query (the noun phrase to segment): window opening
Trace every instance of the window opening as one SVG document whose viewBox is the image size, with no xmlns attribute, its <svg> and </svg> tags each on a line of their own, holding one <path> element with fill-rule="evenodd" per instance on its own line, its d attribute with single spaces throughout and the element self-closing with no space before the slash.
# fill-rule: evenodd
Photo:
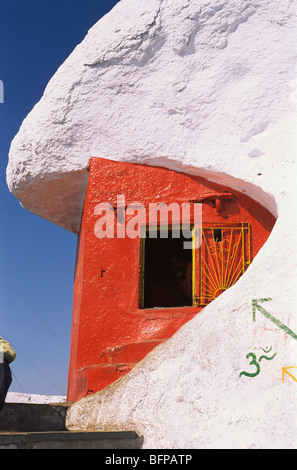
<svg viewBox="0 0 297 470">
<path fill-rule="evenodd" d="M 141 239 L 140 282 L 140 308 L 152 308 L 194 306 L 205 306 L 230 287 L 235 284 L 251 263 L 251 231 L 248 223 L 217 226 L 212 225 L 192 228 L 192 249 L 184 249 L 184 242 L 190 241 L 184 238 L 180 232 L 180 238 L 176 238 L 176 229 L 168 231 L 168 238 L 162 238 L 159 226 L 156 238 L 151 238 L 147 232 L 146 237 Z M 195 248 L 197 236 L 201 240 L 201 244 Z"/>
<path fill-rule="evenodd" d="M 214 229 L 213 232 L 213 238 L 215 242 L 221 242 L 222 240 L 222 230 L 220 229 Z"/>
<path fill-rule="evenodd" d="M 179 235 L 178 239 L 176 230 L 168 230 L 168 238 L 163 238 L 160 229 L 157 230 L 156 238 L 149 237 L 148 230 L 145 238 L 142 239 L 141 273 L 140 300 L 140 308 L 156 308 L 169 307 L 192 306 L 192 268 L 193 264 L 192 253 L 193 249 L 184 249 L 184 242 L 189 240 L 183 237 L 179 229 Z"/>
</svg>

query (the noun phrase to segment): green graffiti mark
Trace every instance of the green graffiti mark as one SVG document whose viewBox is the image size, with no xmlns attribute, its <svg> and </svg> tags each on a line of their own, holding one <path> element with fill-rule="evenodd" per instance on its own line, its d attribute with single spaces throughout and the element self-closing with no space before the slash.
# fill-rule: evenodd
<svg viewBox="0 0 297 470">
<path fill-rule="evenodd" d="M 260 372 L 260 365 L 259 363 L 264 359 L 268 360 L 272 360 L 276 355 L 277 353 L 270 357 L 263 355 L 257 360 L 256 355 L 253 353 L 251 352 L 246 355 L 246 359 L 248 359 L 251 357 L 252 359 L 249 364 L 256 367 L 256 371 L 251 373 L 250 372 L 242 371 L 239 375 L 240 378 L 243 375 L 250 377 L 256 377 Z M 266 352 L 270 352 L 272 348 L 271 346 L 269 350 L 269 351 Z M 264 350 L 262 347 L 261 349 L 264 351 Z"/>
<path fill-rule="evenodd" d="M 262 307 L 258 302 L 264 302 L 272 300 L 271 298 L 266 298 L 262 299 L 254 299 L 252 300 L 253 314 L 253 320 L 255 323 L 256 319 L 256 310 L 257 310 L 261 313 L 267 318 L 275 324 L 286 333 L 292 337 L 293 339 L 297 340 L 297 335 L 290 329 L 285 325 L 282 323 L 275 317 Z"/>
<path fill-rule="evenodd" d="M 239 376 L 240 377 L 243 375 L 250 377 L 256 377 L 260 372 L 260 366 L 258 362 L 257 363 L 256 355 L 253 353 L 248 353 L 246 356 L 247 360 L 250 356 L 251 357 L 253 358 L 251 362 L 250 361 L 250 365 L 254 365 L 256 368 L 256 372 L 252 373 L 247 373 L 249 372 L 242 371 Z"/>
<path fill-rule="evenodd" d="M 271 360 L 275 357 L 277 353 L 275 353 L 272 357 L 268 357 L 264 355 L 261 356 L 258 361 L 261 362 L 262 359 Z"/>
</svg>

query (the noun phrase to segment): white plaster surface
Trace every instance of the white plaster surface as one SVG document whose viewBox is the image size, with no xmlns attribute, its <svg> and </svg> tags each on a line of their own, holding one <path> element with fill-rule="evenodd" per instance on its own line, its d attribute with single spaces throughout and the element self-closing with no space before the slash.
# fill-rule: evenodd
<svg viewBox="0 0 297 470">
<path fill-rule="evenodd" d="M 50 81 L 42 98 L 24 121 L 11 146 L 7 176 L 9 188 L 29 210 L 74 232 L 78 231 L 87 173 L 85 169 L 90 155 L 122 160 L 146 162 L 180 168 L 191 166 L 228 174 L 251 182 L 274 194 L 275 175 L 281 176 L 284 163 L 292 162 L 292 141 L 295 128 L 295 117 L 290 96 L 296 101 L 296 1 L 201 0 L 151 0 L 145 3 L 134 0 L 123 0 L 91 29 L 85 39 L 73 52 Z"/>
<path fill-rule="evenodd" d="M 6 398 L 6 403 L 29 403 L 38 404 L 61 403 L 65 403 L 66 401 L 66 397 L 64 396 L 45 395 L 37 394 L 30 394 L 14 392 L 8 392 Z"/>
<path fill-rule="evenodd" d="M 204 175 L 218 182 L 222 181 L 253 196 L 279 217 L 272 234 L 243 277 L 166 342 L 152 352 L 131 373 L 103 391 L 86 398 L 71 407 L 67 419 L 68 429 L 134 429 L 144 436 L 145 448 L 297 448 L 297 382 L 286 373 L 282 379 L 282 367 L 296 367 L 290 370 L 297 379 L 296 339 L 258 312 L 253 323 L 252 299 L 272 298 L 260 305 L 297 334 L 296 301 L 297 274 L 296 237 L 296 113 L 297 93 L 296 60 L 297 6 L 294 0 L 152 0 L 145 2 L 122 0 L 113 10 L 95 25 L 50 81 L 42 98 L 25 120 L 12 144 L 7 174 L 9 188 L 29 210 L 77 233 L 87 176 L 86 165 L 90 155 L 127 161 L 148 163 Z M 277 353 L 272 360 L 261 360 L 260 374 L 255 377 L 238 376 L 241 371 L 256 371 L 245 356 L 252 351 L 258 358 L 271 346 L 268 356 Z"/>
</svg>

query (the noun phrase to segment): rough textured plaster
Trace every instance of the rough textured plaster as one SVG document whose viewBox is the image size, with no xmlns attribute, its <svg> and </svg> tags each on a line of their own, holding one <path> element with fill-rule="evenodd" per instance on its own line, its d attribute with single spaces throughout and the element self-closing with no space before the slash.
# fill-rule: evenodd
<svg viewBox="0 0 297 470">
<path fill-rule="evenodd" d="M 296 340 L 259 313 L 252 322 L 252 298 L 272 298 L 261 305 L 296 333 L 296 169 L 296 3 L 289 0 L 250 0 L 152 0 L 149 4 L 135 0 L 122 0 L 111 12 L 98 22 L 52 78 L 41 100 L 27 117 L 12 144 L 7 175 L 9 188 L 28 209 L 74 232 L 78 230 L 87 175 L 85 169 L 89 156 L 98 156 L 122 160 L 148 163 L 209 176 L 213 180 L 228 182 L 237 189 L 245 190 L 277 215 L 278 219 L 270 237 L 246 273 L 238 282 L 147 357 L 130 373 L 112 386 L 73 405 L 68 414 L 67 422 L 70 429 L 134 429 L 145 436 L 144 446 L 150 448 L 297 448 L 296 415 L 297 382 L 287 376 L 282 380 L 282 367 L 297 367 Z M 269 346 L 276 357 L 261 362 L 261 372 L 255 377 L 239 376 L 240 372 L 254 370 L 245 356 L 251 351 L 258 357 Z M 42 206 L 38 203 L 41 193 L 47 197 Z M 71 210 L 64 216 L 71 199 Z"/>
<path fill-rule="evenodd" d="M 96 156 L 139 162 L 144 161 L 182 169 L 186 167 L 224 173 L 257 185 L 270 194 L 275 193 L 275 182 L 282 175 L 284 162 L 292 162 L 292 149 L 295 120 L 289 96 L 295 89 L 292 82 L 296 79 L 295 17 L 296 9 L 293 2 L 231 0 L 221 1 L 152 0 L 149 4 L 132 0 L 122 0 L 114 9 L 93 27 L 49 82 L 43 96 L 24 121 L 11 146 L 7 176 L 9 188 L 26 208 L 35 212 L 41 194 L 51 195 L 57 187 L 57 173 L 61 179 L 61 198 L 55 198 L 55 217 L 52 216 L 53 203 L 50 197 L 38 214 L 73 231 L 78 231 L 86 177 L 85 169 L 89 156 Z M 65 218 L 64 197 L 72 200 L 73 211 Z M 75 181 L 65 187 L 63 183 L 65 174 Z M 77 184 L 76 173 L 81 170 L 81 184 Z M 38 190 L 34 187 L 36 179 L 43 181 Z"/>
<path fill-rule="evenodd" d="M 296 305 L 292 293 L 296 291 L 296 280 L 286 274 L 288 267 L 296 273 L 296 259 L 292 259 L 289 250 L 280 253 L 280 260 L 270 255 L 275 252 L 279 237 L 288 239 L 286 229 L 278 222 L 269 240 L 257 256 L 246 274 L 236 284 L 208 306 L 198 316 L 183 327 L 166 343 L 158 347 L 124 378 L 102 391 L 82 400 L 69 409 L 67 424 L 70 429 L 134 429 L 145 436 L 144 448 L 296 448 L 297 442 L 296 425 L 296 382 L 291 379 L 282 383 L 281 373 L 283 365 L 296 365 L 296 341 L 270 323 L 258 314 L 256 324 L 252 320 L 252 299 L 270 296 L 273 300 L 262 306 L 296 331 L 297 325 L 295 313 Z M 241 371 L 254 372 L 255 368 L 249 365 L 250 360 L 246 360 L 246 354 L 253 351 L 259 359 L 266 347 L 272 347 L 272 352 L 277 354 L 273 360 L 261 362 L 261 373 L 256 377 L 238 377 Z M 280 282 L 285 277 L 286 283 Z"/>
</svg>

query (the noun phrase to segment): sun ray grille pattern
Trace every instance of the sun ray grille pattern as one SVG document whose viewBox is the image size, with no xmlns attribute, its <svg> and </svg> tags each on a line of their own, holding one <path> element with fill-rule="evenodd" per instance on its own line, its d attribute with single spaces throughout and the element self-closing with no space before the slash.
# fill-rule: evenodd
<svg viewBox="0 0 297 470">
<path fill-rule="evenodd" d="M 197 253 L 195 265 L 196 289 L 195 304 L 203 306 L 209 303 L 234 284 L 245 271 L 251 262 L 250 254 L 251 248 L 250 227 L 248 223 L 243 223 L 232 226 L 212 226 L 202 227 L 199 235 L 201 240 L 201 245 Z"/>
</svg>

